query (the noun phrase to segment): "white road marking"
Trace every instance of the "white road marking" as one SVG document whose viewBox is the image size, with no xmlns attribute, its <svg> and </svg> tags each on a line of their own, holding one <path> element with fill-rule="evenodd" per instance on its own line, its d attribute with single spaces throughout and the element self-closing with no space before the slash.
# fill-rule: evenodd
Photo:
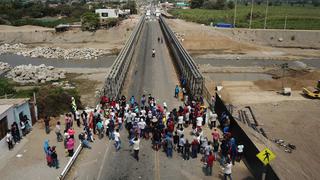
<svg viewBox="0 0 320 180">
<path fill-rule="evenodd" d="M 100 180 L 101 175 L 105 160 L 107 156 L 107 152 L 108 152 L 110 148 L 108 147 L 111 147 L 107 145 L 106 151 L 105 151 L 102 163 L 100 167 L 98 175 L 97 180 Z"/>
</svg>

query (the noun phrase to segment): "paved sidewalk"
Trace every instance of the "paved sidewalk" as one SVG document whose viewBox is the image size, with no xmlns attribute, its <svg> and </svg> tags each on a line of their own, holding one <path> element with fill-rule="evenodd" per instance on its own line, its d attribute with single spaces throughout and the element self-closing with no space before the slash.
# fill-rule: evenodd
<svg viewBox="0 0 320 180">
<path fill-rule="evenodd" d="M 47 135 L 45 132 L 44 125 L 43 121 L 39 121 L 35 124 L 34 124 L 32 132 L 22 139 L 20 143 L 16 145 L 12 151 L 7 150 L 0 155 L 0 176 L 2 180 L 15 180 L 19 179 L 30 180 L 46 180 L 57 179 L 64 167 L 67 163 L 69 159 L 66 155 L 63 144 L 63 142 L 57 142 L 55 133 L 54 128 L 56 124 L 56 120 L 51 119 L 50 124 L 51 133 Z M 49 139 L 50 146 L 56 146 L 56 150 L 57 152 L 60 165 L 60 169 L 51 168 L 47 166 L 45 155 L 43 148 L 43 143 L 45 139 Z M 79 146 L 78 134 L 81 130 L 77 127 L 74 127 L 76 132 L 75 138 L 76 142 L 75 148 Z M 64 118 L 63 116 L 60 117 L 61 127 L 64 130 Z M 18 153 L 22 155 L 22 157 L 17 157 Z"/>
</svg>

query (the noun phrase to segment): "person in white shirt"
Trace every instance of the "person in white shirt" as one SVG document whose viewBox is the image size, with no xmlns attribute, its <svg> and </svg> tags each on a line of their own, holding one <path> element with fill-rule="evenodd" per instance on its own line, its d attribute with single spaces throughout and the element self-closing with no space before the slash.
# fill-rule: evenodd
<svg viewBox="0 0 320 180">
<path fill-rule="evenodd" d="M 183 116 L 178 116 L 178 125 L 181 125 L 182 127 L 183 123 Z"/>
<path fill-rule="evenodd" d="M 216 127 L 217 116 L 218 117 L 216 113 L 212 113 L 210 110 L 209 115 L 210 130 L 211 129 Z"/>
<path fill-rule="evenodd" d="M 104 127 L 106 130 L 106 136 L 110 135 L 109 134 L 109 126 L 108 126 L 110 122 L 110 119 L 108 118 L 106 118 L 104 123 Z"/>
<path fill-rule="evenodd" d="M 197 117 L 196 119 L 197 123 L 196 121 L 197 127 L 198 128 L 202 127 L 202 123 L 203 119 L 200 115 L 200 117 Z"/>
<path fill-rule="evenodd" d="M 80 113 L 78 109 L 75 113 L 75 117 L 77 124 L 78 127 L 80 127 Z"/>
<path fill-rule="evenodd" d="M 237 150 L 238 160 L 241 161 L 243 155 L 244 145 L 240 143 L 239 144 L 237 147 Z"/>
<path fill-rule="evenodd" d="M 136 136 L 132 141 L 134 153 L 134 156 L 137 161 L 139 161 L 139 151 L 140 139 Z"/>
<path fill-rule="evenodd" d="M 139 122 L 138 121 L 138 126 L 141 132 L 140 135 L 140 137 L 144 137 L 145 133 L 145 129 L 146 125 L 145 121 L 141 118 Z"/>
<path fill-rule="evenodd" d="M 120 136 L 119 129 L 116 129 L 116 131 L 114 133 L 115 147 L 117 152 L 120 148 L 121 142 L 120 140 Z"/>
<path fill-rule="evenodd" d="M 227 180 L 227 177 L 231 178 L 229 179 L 232 180 L 231 173 L 232 175 L 232 164 L 229 159 L 225 165 L 224 170 L 223 168 L 224 175 L 224 179 Z"/>
<path fill-rule="evenodd" d="M 119 116 L 118 119 L 118 127 L 120 131 L 122 128 L 122 117 Z"/>
</svg>

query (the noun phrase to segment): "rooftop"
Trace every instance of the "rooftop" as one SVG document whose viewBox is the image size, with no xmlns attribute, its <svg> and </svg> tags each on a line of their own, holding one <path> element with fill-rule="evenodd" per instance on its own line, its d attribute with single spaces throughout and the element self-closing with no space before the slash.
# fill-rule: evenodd
<svg viewBox="0 0 320 180">
<path fill-rule="evenodd" d="M 12 105 L 0 105 L 0 115 L 7 111 L 8 109 L 12 107 Z"/>
<path fill-rule="evenodd" d="M 18 98 L 16 99 L 0 99 L 0 106 L 4 105 L 8 105 L 10 106 L 15 105 L 19 105 L 17 106 L 21 105 L 27 101 L 29 101 L 29 98 Z"/>
</svg>

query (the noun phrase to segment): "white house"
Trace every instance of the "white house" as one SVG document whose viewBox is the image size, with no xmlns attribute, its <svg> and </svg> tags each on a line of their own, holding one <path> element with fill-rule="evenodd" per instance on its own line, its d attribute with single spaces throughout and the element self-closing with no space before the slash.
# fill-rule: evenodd
<svg viewBox="0 0 320 180">
<path fill-rule="evenodd" d="M 119 10 L 117 9 L 96 9 L 95 12 L 97 14 L 99 14 L 99 18 L 101 19 L 114 18 L 118 18 L 119 16 Z"/>
<path fill-rule="evenodd" d="M 22 134 L 20 124 L 20 118 L 22 118 L 25 114 L 29 120 L 29 124 L 32 126 L 33 122 L 35 122 L 37 117 L 36 116 L 35 109 L 31 106 L 29 104 L 29 99 L 27 98 L 20 98 L 18 99 L 0 99 L 0 152 L 3 152 L 3 150 L 8 150 L 7 144 L 5 136 L 6 136 L 6 131 L 11 128 L 12 123 L 15 122 L 17 123 L 20 131 L 20 134 Z"/>
</svg>

